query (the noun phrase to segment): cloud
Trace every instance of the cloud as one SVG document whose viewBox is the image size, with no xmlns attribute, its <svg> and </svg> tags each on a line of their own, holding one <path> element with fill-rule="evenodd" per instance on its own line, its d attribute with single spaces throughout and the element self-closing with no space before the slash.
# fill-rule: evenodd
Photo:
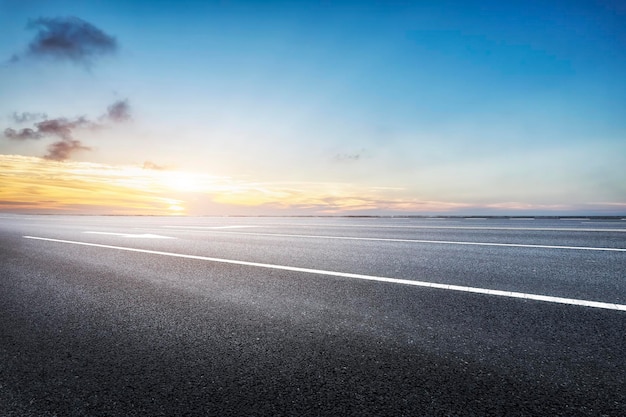
<svg viewBox="0 0 626 417">
<path fill-rule="evenodd" d="M 63 118 L 45 120 L 35 124 L 38 130 L 28 129 L 23 129 L 15 134 L 15 139 L 21 140 L 30 139 L 38 139 L 45 136 L 55 136 L 62 139 L 49 145 L 47 149 L 48 153 L 43 158 L 58 161 L 64 161 L 70 158 L 75 152 L 83 150 L 91 150 L 91 149 L 72 137 L 73 130 L 80 127 L 85 127 L 94 128 L 99 126 L 81 116 L 73 121 Z M 8 138 L 7 131 L 13 131 L 13 129 L 6 129 L 5 134 Z"/>
<path fill-rule="evenodd" d="M 46 137 L 56 137 L 61 139 L 51 144 L 48 148 L 48 152 L 43 158 L 59 161 L 67 160 L 74 152 L 82 150 L 90 150 L 91 148 L 83 145 L 80 141 L 74 138 L 74 132 L 78 129 L 83 129 L 94 130 L 103 128 L 107 126 L 107 122 L 117 123 L 126 121 L 131 118 L 127 99 L 117 101 L 108 107 L 106 113 L 98 118 L 99 123 L 92 121 L 83 116 L 73 119 L 61 118 L 48 119 L 35 123 L 34 128 L 25 128 L 18 130 L 11 128 L 4 129 L 4 137 L 11 140 L 23 141 L 31 139 L 36 140 Z"/>
<path fill-rule="evenodd" d="M 155 170 L 160 171 L 168 169 L 166 168 L 168 167 L 158 165 L 150 161 L 145 161 L 142 168 L 145 170 Z"/>
<path fill-rule="evenodd" d="M 48 136 L 56 136 L 67 140 L 72 139 L 72 131 L 77 128 L 82 127 L 96 128 L 100 126 L 82 117 L 72 121 L 65 118 L 59 118 L 46 120 L 33 124 L 37 129 L 27 128 L 17 130 L 10 128 L 4 129 L 4 136 L 9 139 L 18 140 L 39 139 Z"/>
<path fill-rule="evenodd" d="M 350 154 L 344 153 L 342 154 L 336 154 L 333 158 L 333 160 L 338 161 L 356 161 L 360 159 L 361 159 L 362 155 L 358 153 Z"/>
<path fill-rule="evenodd" d="M 12 128 L 8 128 L 4 130 L 4 136 L 9 139 L 14 140 L 22 141 L 30 139 L 38 139 L 42 137 L 41 133 L 30 128 L 25 128 L 18 131 Z"/>
<path fill-rule="evenodd" d="M 55 142 L 48 146 L 48 153 L 44 155 L 44 159 L 52 160 L 57 161 L 64 161 L 70 158 L 72 154 L 78 151 L 85 150 L 91 150 L 90 147 L 83 146 L 80 140 L 64 139 L 59 141 Z"/>
<path fill-rule="evenodd" d="M 106 117 L 110 120 L 114 122 L 123 122 L 131 120 L 130 111 L 130 107 L 127 99 L 123 100 L 119 100 L 114 103 L 107 108 L 107 112 Z"/>
<path fill-rule="evenodd" d="M 79 64 L 91 66 L 96 57 L 116 52 L 118 48 L 116 39 L 89 23 L 76 17 L 59 17 L 55 18 L 38 18 L 29 22 L 26 28 L 38 31 L 23 55 L 36 58 L 45 57 L 61 60 L 67 60 Z M 13 55 L 10 62 L 20 61 L 20 55 Z"/>
<path fill-rule="evenodd" d="M 355 152 L 348 152 L 338 153 L 333 156 L 332 159 L 335 162 L 355 162 L 367 157 L 368 153 L 366 149 L 362 149 Z"/>
<path fill-rule="evenodd" d="M 78 128 L 88 128 L 95 129 L 101 126 L 86 119 L 85 117 L 80 117 L 72 121 L 65 118 L 61 118 L 46 120 L 35 124 L 40 134 L 50 136 L 56 136 L 66 140 L 72 139 L 72 131 Z"/>
<path fill-rule="evenodd" d="M 24 123 L 33 122 L 37 120 L 47 119 L 48 118 L 47 114 L 43 113 L 35 113 L 23 112 L 20 114 L 14 111 L 10 118 L 17 123 Z"/>
</svg>

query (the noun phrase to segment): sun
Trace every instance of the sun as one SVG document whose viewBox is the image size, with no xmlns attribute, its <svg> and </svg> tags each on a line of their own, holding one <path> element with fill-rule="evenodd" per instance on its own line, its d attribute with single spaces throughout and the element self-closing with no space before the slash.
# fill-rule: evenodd
<svg viewBox="0 0 626 417">
<path fill-rule="evenodd" d="M 162 175 L 161 182 L 170 190 L 178 192 L 196 192 L 201 191 L 203 187 L 197 175 L 191 173 L 176 171 L 171 172 L 165 172 L 160 175 Z"/>
<path fill-rule="evenodd" d="M 167 205 L 167 209 L 170 215 L 184 215 L 186 210 L 182 203 L 183 203 L 183 201 L 174 199 L 165 199 L 164 203 Z"/>
<path fill-rule="evenodd" d="M 177 204 L 173 204 L 168 207 L 169 210 L 175 212 L 182 212 L 185 210 L 184 207 L 181 206 Z"/>
</svg>

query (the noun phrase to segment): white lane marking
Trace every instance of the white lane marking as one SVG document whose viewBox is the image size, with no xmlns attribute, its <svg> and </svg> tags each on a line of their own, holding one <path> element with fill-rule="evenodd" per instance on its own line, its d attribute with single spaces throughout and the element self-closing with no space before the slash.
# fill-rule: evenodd
<svg viewBox="0 0 626 417">
<path fill-rule="evenodd" d="M 481 242 L 457 241 L 427 240 L 409 239 L 387 238 L 357 237 L 336 236 L 322 235 L 305 235 L 272 233 L 246 232 L 232 232 L 208 230 L 197 230 L 213 233 L 217 233 L 237 235 L 262 236 L 287 237 L 300 238 L 323 239 L 348 240 L 367 241 L 399 242 L 404 243 L 448 244 L 453 245 L 489 246 L 504 247 L 532 248 L 547 249 L 587 250 L 594 251 L 603 251 L 626 252 L 626 248 L 589 247 L 573 246 L 544 245 L 526 244 L 501 243 Z"/>
<path fill-rule="evenodd" d="M 340 272 L 326 270 L 279 265 L 201 256 L 134 248 L 65 240 L 31 236 L 23 236 L 24 238 L 45 241 L 103 248 L 165 256 L 206 261 L 220 263 L 230 264 L 313 274 L 365 280 L 447 290 L 513 298 L 525 299 L 564 304 L 599 308 L 613 310 L 626 311 L 626 305 L 620 304 L 550 296 L 518 292 L 497 290 L 429 282 L 360 274 Z"/>
<path fill-rule="evenodd" d="M 583 224 L 603 224 L 614 225 L 619 224 L 619 221 L 617 220 L 615 221 L 590 221 L 580 222 Z"/>
<path fill-rule="evenodd" d="M 428 226 L 406 225 L 341 225 L 323 224 L 307 225 L 279 223 L 277 224 L 270 224 L 276 226 L 289 226 L 301 228 L 328 227 L 351 228 L 378 228 L 423 229 L 434 229 L 473 230 L 495 230 L 518 231 L 556 231 L 579 232 L 626 232 L 626 228 L 612 229 L 614 228 L 572 228 L 560 227 L 556 228 L 538 227 L 492 227 L 470 226 Z M 200 226 L 168 225 L 164 225 L 163 228 L 196 229 L 216 229 L 216 227 Z M 247 227 L 265 227 L 263 226 L 244 226 Z"/>
<path fill-rule="evenodd" d="M 128 238 L 133 238 L 156 239 L 177 239 L 169 236 L 158 235 L 154 234 L 139 234 L 119 233 L 109 232 L 89 231 L 85 231 L 82 233 L 91 234 L 107 235 L 118 236 Z"/>
<path fill-rule="evenodd" d="M 189 226 L 192 227 L 199 227 L 207 229 L 230 229 L 247 228 L 251 228 L 262 227 L 258 225 L 227 225 L 225 226 Z M 165 227 L 175 227 L 173 226 L 162 226 Z"/>
</svg>

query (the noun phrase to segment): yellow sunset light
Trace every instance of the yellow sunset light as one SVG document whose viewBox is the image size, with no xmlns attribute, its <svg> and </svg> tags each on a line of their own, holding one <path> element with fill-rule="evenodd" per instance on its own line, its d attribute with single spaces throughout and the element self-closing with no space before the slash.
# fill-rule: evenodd
<svg viewBox="0 0 626 417">
<path fill-rule="evenodd" d="M 192 215 L 218 212 L 227 214 L 239 207 L 257 207 L 261 210 L 290 210 L 294 208 L 333 214 L 367 210 L 382 209 L 410 212 L 423 210 L 444 211 L 462 208 L 467 205 L 452 202 L 424 201 L 404 198 L 394 189 L 364 189 L 349 183 L 299 182 L 266 182 L 245 180 L 201 173 L 147 169 L 136 166 L 116 166 L 101 164 L 69 161 L 59 162 L 40 158 L 11 155 L 0 155 L 0 211 L 14 211 L 40 213 L 62 212 L 71 213 L 165 215 Z"/>
<path fill-rule="evenodd" d="M 201 180 L 200 175 L 186 172 L 176 171 L 166 171 L 158 173 L 157 178 L 163 185 L 166 188 L 176 192 L 202 192 L 206 187 Z"/>
<path fill-rule="evenodd" d="M 170 199 L 166 199 L 165 202 L 170 205 L 168 205 L 168 211 L 169 209 L 172 213 L 169 214 L 184 214 L 185 209 L 182 204 L 183 202 L 179 200 Z"/>
</svg>

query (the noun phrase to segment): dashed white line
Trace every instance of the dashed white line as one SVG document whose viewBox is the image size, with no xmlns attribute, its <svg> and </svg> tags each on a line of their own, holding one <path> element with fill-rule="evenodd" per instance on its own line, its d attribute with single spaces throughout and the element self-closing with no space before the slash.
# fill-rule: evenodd
<svg viewBox="0 0 626 417">
<path fill-rule="evenodd" d="M 582 306 L 612 310 L 626 311 L 626 305 L 620 304 L 559 297 L 518 292 L 489 289 L 474 287 L 454 285 L 377 276 L 298 267 L 280 265 L 209 257 L 151 250 L 76 241 L 65 240 L 31 236 L 22 236 L 27 239 L 94 247 L 149 254 L 213 262 L 296 272 L 356 279 L 438 289 L 505 297 L 540 301 L 570 305 Z"/>
<path fill-rule="evenodd" d="M 626 248 L 591 247 L 548 245 L 524 244 L 504 243 L 482 242 L 458 241 L 428 240 L 388 238 L 358 237 L 340 236 L 318 235 L 306 235 L 273 233 L 247 232 L 231 232 L 212 230 L 198 230 L 206 232 L 237 235 L 260 236 L 285 237 L 294 238 L 324 239 L 339 240 L 374 241 L 409 243 L 442 244 L 453 245 L 489 246 L 502 247 L 533 248 L 546 249 L 582 250 L 595 251 L 603 251 L 626 252 Z"/>
</svg>

